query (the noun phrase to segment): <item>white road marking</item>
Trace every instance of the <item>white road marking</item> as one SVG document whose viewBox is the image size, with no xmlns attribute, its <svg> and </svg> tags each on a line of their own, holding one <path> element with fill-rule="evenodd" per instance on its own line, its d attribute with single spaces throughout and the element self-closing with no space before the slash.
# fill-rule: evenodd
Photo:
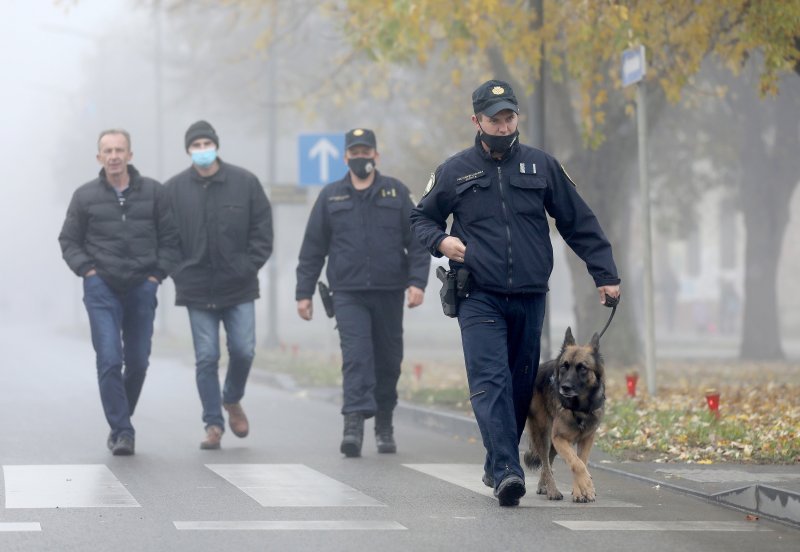
<svg viewBox="0 0 800 552">
<path fill-rule="evenodd" d="M 0 522 L 0 532 L 34 532 L 41 531 L 41 526 L 39 522 Z"/>
<path fill-rule="evenodd" d="M 354 506 L 387 506 L 349 486 L 301 464 L 206 464 L 207 467 L 266 507 L 331 507 Z"/>
<path fill-rule="evenodd" d="M 339 531 L 366 530 L 370 531 L 381 530 L 407 530 L 405 526 L 393 521 L 370 521 L 326 520 L 313 521 L 309 520 L 299 521 L 286 520 L 282 521 L 177 521 L 173 522 L 177 530 L 185 531 L 189 530 L 210 531 L 244 531 L 248 530 L 267 531 Z"/>
<path fill-rule="evenodd" d="M 573 531 L 682 531 L 723 532 L 772 531 L 753 522 L 727 521 L 555 521 L 555 523 Z"/>
<path fill-rule="evenodd" d="M 20 508 L 114 507 L 141 507 L 106 465 L 3 465 L 5 484 L 5 507 L 9 509 Z"/>
<path fill-rule="evenodd" d="M 488 497 L 494 498 L 492 489 L 484 485 L 481 480 L 483 473 L 483 466 L 470 464 L 404 464 L 404 466 Z M 538 473 L 532 478 L 527 478 L 527 495 L 520 500 L 520 507 L 534 507 L 538 508 L 557 507 L 586 507 L 590 508 L 599 507 L 616 507 L 637 508 L 641 506 L 617 500 L 598 498 L 597 502 L 586 504 L 578 504 L 571 501 L 571 483 L 557 481 L 558 487 L 564 495 L 564 499 L 560 501 L 551 501 L 545 496 L 536 494 L 536 485 L 538 481 Z"/>
</svg>

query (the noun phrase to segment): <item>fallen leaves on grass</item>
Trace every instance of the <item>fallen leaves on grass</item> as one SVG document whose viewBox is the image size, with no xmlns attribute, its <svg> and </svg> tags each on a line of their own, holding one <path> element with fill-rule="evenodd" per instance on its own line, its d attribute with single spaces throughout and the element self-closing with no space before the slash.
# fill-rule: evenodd
<svg viewBox="0 0 800 552">
<path fill-rule="evenodd" d="M 776 381 L 753 373 L 742 379 L 737 379 L 741 364 L 726 374 L 717 374 L 709 381 L 708 374 L 698 377 L 678 377 L 659 387 L 657 396 L 628 397 L 623 377 L 608 377 L 606 415 L 598 434 L 598 444 L 605 450 L 620 458 L 661 462 L 677 461 L 702 464 L 734 461 L 739 462 L 792 464 L 800 461 L 800 385 L 795 381 Z M 710 385 L 720 392 L 719 419 L 709 410 L 704 392 Z M 755 371 L 758 365 L 749 365 Z"/>
</svg>

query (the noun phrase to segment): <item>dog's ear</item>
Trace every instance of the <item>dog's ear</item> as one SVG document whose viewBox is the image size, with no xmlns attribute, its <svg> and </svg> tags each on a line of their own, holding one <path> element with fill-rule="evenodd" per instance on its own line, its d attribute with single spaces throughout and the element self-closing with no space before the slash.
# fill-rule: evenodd
<svg viewBox="0 0 800 552">
<path fill-rule="evenodd" d="M 574 346 L 576 343 L 571 330 L 571 327 L 568 327 L 565 333 L 564 341 L 562 347 L 562 354 L 567 346 Z"/>
<path fill-rule="evenodd" d="M 594 353 L 598 353 L 599 351 L 600 335 L 599 337 L 598 333 L 594 333 L 590 341 L 590 345 L 592 348 Z"/>
</svg>

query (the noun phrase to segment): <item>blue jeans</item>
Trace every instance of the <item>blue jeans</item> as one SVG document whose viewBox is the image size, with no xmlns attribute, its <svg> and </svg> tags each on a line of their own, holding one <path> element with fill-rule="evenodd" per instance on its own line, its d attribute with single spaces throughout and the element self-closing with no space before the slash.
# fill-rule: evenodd
<svg viewBox="0 0 800 552">
<path fill-rule="evenodd" d="M 244 395 L 245 387 L 255 352 L 255 314 L 254 301 L 220 309 L 188 308 L 196 361 L 196 381 L 203 409 L 202 418 L 206 427 L 214 425 L 224 429 L 224 419 L 222 413 L 222 404 L 238 403 Z M 227 338 L 227 348 L 229 355 L 229 363 L 224 385 L 221 392 L 218 372 L 220 355 L 220 342 L 219 333 L 220 321 L 224 326 Z"/>
<path fill-rule="evenodd" d="M 545 309 L 545 294 L 517 295 L 502 295 L 477 290 L 460 303 L 458 313 L 472 406 L 487 454 L 484 469 L 493 476 L 496 486 L 508 475 L 514 474 L 524 478 L 524 473 L 519 462 L 519 441 L 524 430 L 539 363 L 540 339 Z"/>
<path fill-rule="evenodd" d="M 135 432 L 130 420 L 139 398 L 149 363 L 154 316 L 157 305 L 157 283 L 147 280 L 123 293 L 113 291 L 98 275 L 83 278 L 84 302 L 89 318 L 93 346 L 96 353 L 96 365 L 101 399 L 105 415 L 111 429 L 113 440 L 124 434 L 134 438 Z"/>
</svg>

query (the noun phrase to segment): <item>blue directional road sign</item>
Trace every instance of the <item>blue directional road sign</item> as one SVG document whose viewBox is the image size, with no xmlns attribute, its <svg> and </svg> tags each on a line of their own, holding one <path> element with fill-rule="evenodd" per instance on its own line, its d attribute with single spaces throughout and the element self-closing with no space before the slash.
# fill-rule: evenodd
<svg viewBox="0 0 800 552">
<path fill-rule="evenodd" d="M 643 79 L 646 71 L 645 58 L 645 49 L 643 45 L 638 48 L 623 50 L 622 57 L 622 83 L 624 87 L 638 82 Z"/>
<path fill-rule="evenodd" d="M 323 185 L 342 178 L 348 171 L 344 158 L 344 132 L 336 134 L 299 134 L 299 186 L 306 186 Z"/>
</svg>

